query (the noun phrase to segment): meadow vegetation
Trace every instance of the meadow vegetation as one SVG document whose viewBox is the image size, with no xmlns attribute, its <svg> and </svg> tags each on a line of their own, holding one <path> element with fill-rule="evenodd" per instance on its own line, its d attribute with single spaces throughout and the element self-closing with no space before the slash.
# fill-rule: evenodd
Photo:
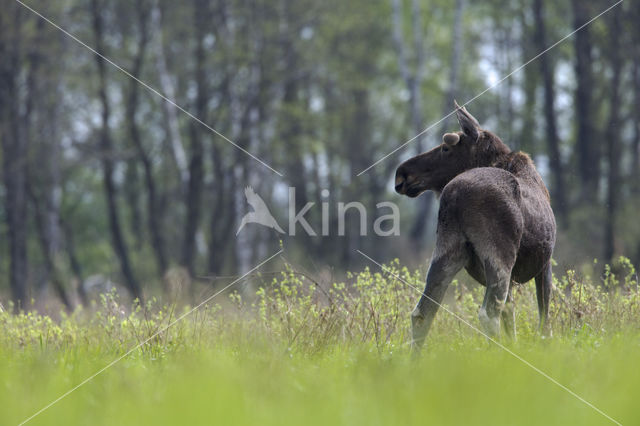
<svg viewBox="0 0 640 426">
<path fill-rule="evenodd" d="M 165 327 L 191 308 L 151 300 L 142 306 L 125 307 L 116 293 L 103 294 L 93 306 L 56 319 L 33 312 L 11 315 L 9 306 L 0 317 L 0 425 L 18 424 L 138 344 L 146 343 L 32 420 L 28 424 L 106 425 L 213 424 L 605 424 L 611 421 L 481 335 L 448 312 L 440 311 L 421 358 L 411 357 L 409 313 L 420 294 L 407 283 L 422 289 L 424 271 L 410 271 L 395 261 L 385 266 L 391 273 L 367 269 L 330 285 L 319 283 L 289 266 L 279 275 L 257 277 L 261 284 L 252 290 L 224 293 L 164 331 Z M 556 276 L 550 316 L 555 337 L 543 340 L 539 335 L 534 283 L 519 285 L 514 294 L 517 311 L 518 341 L 502 341 L 509 349 L 623 424 L 637 424 L 640 419 L 636 401 L 640 386 L 640 296 L 636 272 L 628 260 L 620 259 L 613 273 L 608 267 L 603 277 L 569 271 Z M 462 279 L 452 284 L 446 299 L 447 309 L 478 328 L 476 315 L 484 289 Z"/>
</svg>

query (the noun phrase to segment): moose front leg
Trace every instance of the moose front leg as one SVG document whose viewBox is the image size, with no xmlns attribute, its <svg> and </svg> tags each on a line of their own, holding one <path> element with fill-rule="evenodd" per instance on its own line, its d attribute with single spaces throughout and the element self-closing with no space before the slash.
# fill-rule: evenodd
<svg viewBox="0 0 640 426">
<path fill-rule="evenodd" d="M 411 315 L 412 325 L 412 348 L 418 352 L 421 348 L 428 333 L 448 287 L 455 274 L 464 266 L 464 259 L 460 256 L 440 256 L 432 260 L 427 276 L 425 289 Z"/>
</svg>

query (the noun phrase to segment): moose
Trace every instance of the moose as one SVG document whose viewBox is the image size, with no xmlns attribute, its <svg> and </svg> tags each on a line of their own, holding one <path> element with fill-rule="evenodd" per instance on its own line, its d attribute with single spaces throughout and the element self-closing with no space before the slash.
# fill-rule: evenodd
<svg viewBox="0 0 640 426">
<path fill-rule="evenodd" d="M 413 198 L 428 190 L 434 191 L 440 198 L 435 248 L 427 274 L 425 290 L 411 315 L 412 325 L 412 344 L 418 351 L 423 344 L 451 280 L 464 267 L 471 277 L 487 288 L 479 313 L 479 319 L 488 336 L 500 337 L 501 318 L 505 335 L 515 339 L 515 313 L 511 291 L 514 283 L 525 283 L 535 278 L 541 332 L 550 334 L 548 323 L 549 300 L 552 287 L 551 255 L 555 245 L 556 225 L 548 190 L 529 156 L 523 152 L 510 150 L 496 134 L 480 128 L 478 121 L 465 109 L 455 102 L 455 112 L 462 131 L 444 134 L 443 143 L 431 150 L 403 162 L 396 170 L 395 191 Z"/>
</svg>

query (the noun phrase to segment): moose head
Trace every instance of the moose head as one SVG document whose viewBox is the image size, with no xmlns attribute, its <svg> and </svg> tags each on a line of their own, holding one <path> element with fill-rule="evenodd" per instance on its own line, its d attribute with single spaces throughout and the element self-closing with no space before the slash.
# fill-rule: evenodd
<svg viewBox="0 0 640 426">
<path fill-rule="evenodd" d="M 444 133 L 443 138 L 443 143 L 431 150 L 416 156 L 402 163 L 396 170 L 395 183 L 395 191 L 413 198 L 428 190 L 440 193 L 445 185 L 462 172 L 475 167 L 485 167 L 493 165 L 500 157 L 510 152 L 509 148 L 494 134 L 486 130 L 481 129 L 477 120 L 465 108 L 459 106 L 455 100 L 456 116 L 462 130 L 454 133 Z"/>
</svg>

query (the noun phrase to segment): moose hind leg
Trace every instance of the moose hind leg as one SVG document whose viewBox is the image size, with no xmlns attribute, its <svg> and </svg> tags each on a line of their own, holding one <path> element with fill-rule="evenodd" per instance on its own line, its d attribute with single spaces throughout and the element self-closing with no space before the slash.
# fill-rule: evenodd
<svg viewBox="0 0 640 426">
<path fill-rule="evenodd" d="M 513 301 L 513 297 L 512 293 L 513 283 L 511 283 L 508 292 L 505 304 L 501 314 L 502 321 L 502 325 L 504 329 L 505 335 L 512 340 L 515 341 L 516 337 L 515 314 L 515 307 Z"/>
<path fill-rule="evenodd" d="M 548 319 L 549 311 L 549 304 L 551 291 L 553 286 L 551 265 L 549 261 L 535 278 L 536 288 L 536 293 L 539 311 L 540 325 L 540 330 L 543 336 L 551 336 L 552 334 Z"/>
<path fill-rule="evenodd" d="M 482 306 L 479 312 L 479 319 L 482 326 L 490 337 L 499 337 L 500 333 L 500 318 L 504 309 L 505 303 L 508 296 L 510 283 L 510 269 L 494 265 L 491 261 L 485 261 L 485 272 L 487 288 Z"/>
<path fill-rule="evenodd" d="M 438 249 L 434 255 L 427 274 L 426 285 L 424 290 L 414 310 L 411 315 L 412 325 L 412 346 L 415 350 L 419 350 L 422 346 L 448 287 L 451 281 L 458 271 L 460 271 L 466 262 L 466 252 L 461 249 L 437 255 Z"/>
</svg>

